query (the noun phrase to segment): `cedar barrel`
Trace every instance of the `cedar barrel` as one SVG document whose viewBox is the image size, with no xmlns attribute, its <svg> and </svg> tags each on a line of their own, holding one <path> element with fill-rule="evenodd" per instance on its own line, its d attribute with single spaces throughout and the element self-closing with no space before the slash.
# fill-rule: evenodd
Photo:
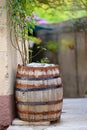
<svg viewBox="0 0 87 130">
<path fill-rule="evenodd" d="M 44 66 L 45 65 L 37 66 L 32 66 L 32 64 L 29 66 L 24 66 L 18 65 L 17 75 L 16 80 L 16 103 L 18 115 L 20 119 L 27 121 L 35 122 L 40 121 L 55 121 L 60 119 L 61 112 L 62 108 L 63 96 L 63 88 L 61 80 L 59 67 L 58 65 L 48 64 Z"/>
</svg>

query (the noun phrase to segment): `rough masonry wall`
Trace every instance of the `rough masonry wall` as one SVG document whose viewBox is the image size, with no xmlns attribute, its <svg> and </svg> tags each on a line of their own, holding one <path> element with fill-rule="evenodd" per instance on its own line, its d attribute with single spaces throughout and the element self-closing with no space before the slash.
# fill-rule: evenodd
<svg viewBox="0 0 87 130">
<path fill-rule="evenodd" d="M 9 24 L 8 26 L 7 22 L 9 17 L 7 17 L 7 11 L 4 9 L 1 10 L 0 21 L 0 129 L 4 128 L 4 126 L 7 126 L 12 123 L 11 122 L 14 116 L 14 92 L 15 78 L 16 70 L 17 66 L 16 51 L 12 46 L 10 42 Z M 0 6 L 2 6 L 6 5 L 6 0 L 0 0 Z"/>
</svg>

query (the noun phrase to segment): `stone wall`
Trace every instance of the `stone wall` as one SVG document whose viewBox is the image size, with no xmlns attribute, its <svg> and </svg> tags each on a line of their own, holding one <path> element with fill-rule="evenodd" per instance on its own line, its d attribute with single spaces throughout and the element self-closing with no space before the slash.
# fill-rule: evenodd
<svg viewBox="0 0 87 130">
<path fill-rule="evenodd" d="M 2 127 L 7 126 L 12 123 L 11 122 L 14 117 L 14 92 L 15 78 L 17 66 L 17 54 L 16 50 L 12 47 L 10 40 L 10 33 L 9 26 L 11 26 L 7 23 L 9 19 L 9 15 L 8 15 L 6 10 L 4 9 L 1 10 L 0 21 L 0 128 L 4 128 Z M 6 5 L 6 0 L 0 0 L 0 6 L 2 6 Z"/>
</svg>

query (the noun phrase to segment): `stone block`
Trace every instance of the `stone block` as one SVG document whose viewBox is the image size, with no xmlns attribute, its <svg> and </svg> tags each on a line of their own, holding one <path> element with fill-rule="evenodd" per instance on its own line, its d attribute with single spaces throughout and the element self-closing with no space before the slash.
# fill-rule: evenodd
<svg viewBox="0 0 87 130">
<path fill-rule="evenodd" d="M 0 25 L 6 25 L 7 23 L 7 16 L 6 9 L 0 9 Z"/>
<path fill-rule="evenodd" d="M 0 0 L 0 6 L 2 6 L 2 7 L 6 5 L 6 0 Z"/>
<path fill-rule="evenodd" d="M 35 125 L 35 126 L 42 125 L 49 125 L 51 123 L 49 121 L 39 122 L 33 122 L 23 121 L 19 119 L 14 119 L 12 123 L 12 125 L 24 126 Z"/>
<path fill-rule="evenodd" d="M 7 57 L 8 59 L 7 52 L 0 52 L 0 95 L 7 95 L 8 91 L 11 91 L 9 90 L 8 89 L 8 67 L 7 60 L 8 60 Z"/>
<path fill-rule="evenodd" d="M 7 30 L 5 25 L 1 25 L 0 28 L 0 51 L 7 51 Z"/>
<path fill-rule="evenodd" d="M 1 6 L 0 13 L 0 25 L 5 25 L 7 21 L 7 12 L 5 8 L 4 8 L 6 4 L 6 0 L 0 0 L 0 8 Z"/>
<path fill-rule="evenodd" d="M 16 70 L 17 66 L 16 59 L 15 51 L 12 52 L 10 49 L 8 52 L 0 52 L 0 95 L 10 95 L 14 93 L 14 88 L 15 80 Z"/>
</svg>

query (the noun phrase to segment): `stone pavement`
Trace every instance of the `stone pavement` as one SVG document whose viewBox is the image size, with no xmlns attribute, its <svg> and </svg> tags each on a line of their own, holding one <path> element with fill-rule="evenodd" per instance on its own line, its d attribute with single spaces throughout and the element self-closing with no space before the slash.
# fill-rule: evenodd
<svg viewBox="0 0 87 130">
<path fill-rule="evenodd" d="M 72 99 L 72 98 L 70 99 L 64 99 L 63 104 L 63 108 L 60 122 L 46 126 L 8 126 L 10 127 L 6 130 L 87 130 L 87 98 L 76 98 Z"/>
</svg>

